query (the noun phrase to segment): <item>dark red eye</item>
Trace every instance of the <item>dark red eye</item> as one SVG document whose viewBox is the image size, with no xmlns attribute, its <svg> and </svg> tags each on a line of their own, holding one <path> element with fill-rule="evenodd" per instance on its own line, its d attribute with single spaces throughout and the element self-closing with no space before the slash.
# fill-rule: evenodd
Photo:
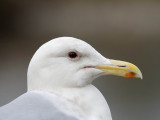
<svg viewBox="0 0 160 120">
<path fill-rule="evenodd" d="M 70 58 L 76 58 L 78 56 L 76 52 L 69 52 L 68 55 Z"/>
</svg>

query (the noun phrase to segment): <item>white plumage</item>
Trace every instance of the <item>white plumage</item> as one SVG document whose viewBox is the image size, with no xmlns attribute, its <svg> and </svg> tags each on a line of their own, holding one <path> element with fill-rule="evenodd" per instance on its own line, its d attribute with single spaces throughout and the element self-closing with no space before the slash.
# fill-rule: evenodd
<svg viewBox="0 0 160 120">
<path fill-rule="evenodd" d="M 91 46 L 85 42 L 75 38 L 69 37 L 61 37 L 52 40 L 46 43 L 39 48 L 33 57 L 30 63 L 28 70 L 28 92 L 16 99 L 10 103 L 0 108 L 0 120 L 63 120 L 111 120 L 111 114 L 108 105 L 103 96 L 98 89 L 91 84 L 95 78 L 105 74 L 120 75 L 118 76 L 129 75 L 136 75 L 133 77 L 142 77 L 142 76 L 138 68 L 131 69 L 127 65 L 131 65 L 125 62 L 121 62 L 120 66 L 112 60 L 108 59 L 104 57 L 99 53 Z M 132 74 L 127 74 L 130 73 L 132 72 Z"/>
</svg>

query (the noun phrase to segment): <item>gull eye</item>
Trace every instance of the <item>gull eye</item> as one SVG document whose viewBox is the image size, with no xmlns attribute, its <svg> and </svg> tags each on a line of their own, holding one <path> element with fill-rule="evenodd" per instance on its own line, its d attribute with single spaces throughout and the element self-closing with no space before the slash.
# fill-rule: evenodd
<svg viewBox="0 0 160 120">
<path fill-rule="evenodd" d="M 68 55 L 69 58 L 73 59 L 79 56 L 78 55 L 76 52 L 69 52 Z"/>
</svg>

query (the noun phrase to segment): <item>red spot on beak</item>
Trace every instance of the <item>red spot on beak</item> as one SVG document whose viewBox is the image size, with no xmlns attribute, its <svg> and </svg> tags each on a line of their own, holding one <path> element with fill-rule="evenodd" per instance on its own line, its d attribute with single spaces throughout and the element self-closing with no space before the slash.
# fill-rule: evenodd
<svg viewBox="0 0 160 120">
<path fill-rule="evenodd" d="M 128 72 L 130 73 L 126 73 L 125 76 L 127 78 L 135 78 L 136 76 L 137 75 L 133 72 Z"/>
</svg>

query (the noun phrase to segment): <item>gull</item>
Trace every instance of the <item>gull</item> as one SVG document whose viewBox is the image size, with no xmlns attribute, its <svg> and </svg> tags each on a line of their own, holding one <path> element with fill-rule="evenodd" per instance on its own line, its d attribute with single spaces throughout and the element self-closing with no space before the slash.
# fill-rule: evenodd
<svg viewBox="0 0 160 120">
<path fill-rule="evenodd" d="M 140 70 L 134 64 L 127 62 L 115 60 L 110 59 L 103 56 L 98 52 L 89 44 L 79 39 L 71 37 L 60 37 L 52 40 L 42 45 L 36 52 L 32 58 L 28 68 L 27 81 L 28 79 L 28 91 L 19 97 L 4 106 L 0 107 L 0 120 L 112 120 L 111 113 L 108 105 L 105 99 L 99 90 L 93 85 L 92 86 L 92 81 L 96 78 L 103 75 L 113 75 L 120 76 L 128 78 L 142 78 L 142 74 Z"/>
</svg>

